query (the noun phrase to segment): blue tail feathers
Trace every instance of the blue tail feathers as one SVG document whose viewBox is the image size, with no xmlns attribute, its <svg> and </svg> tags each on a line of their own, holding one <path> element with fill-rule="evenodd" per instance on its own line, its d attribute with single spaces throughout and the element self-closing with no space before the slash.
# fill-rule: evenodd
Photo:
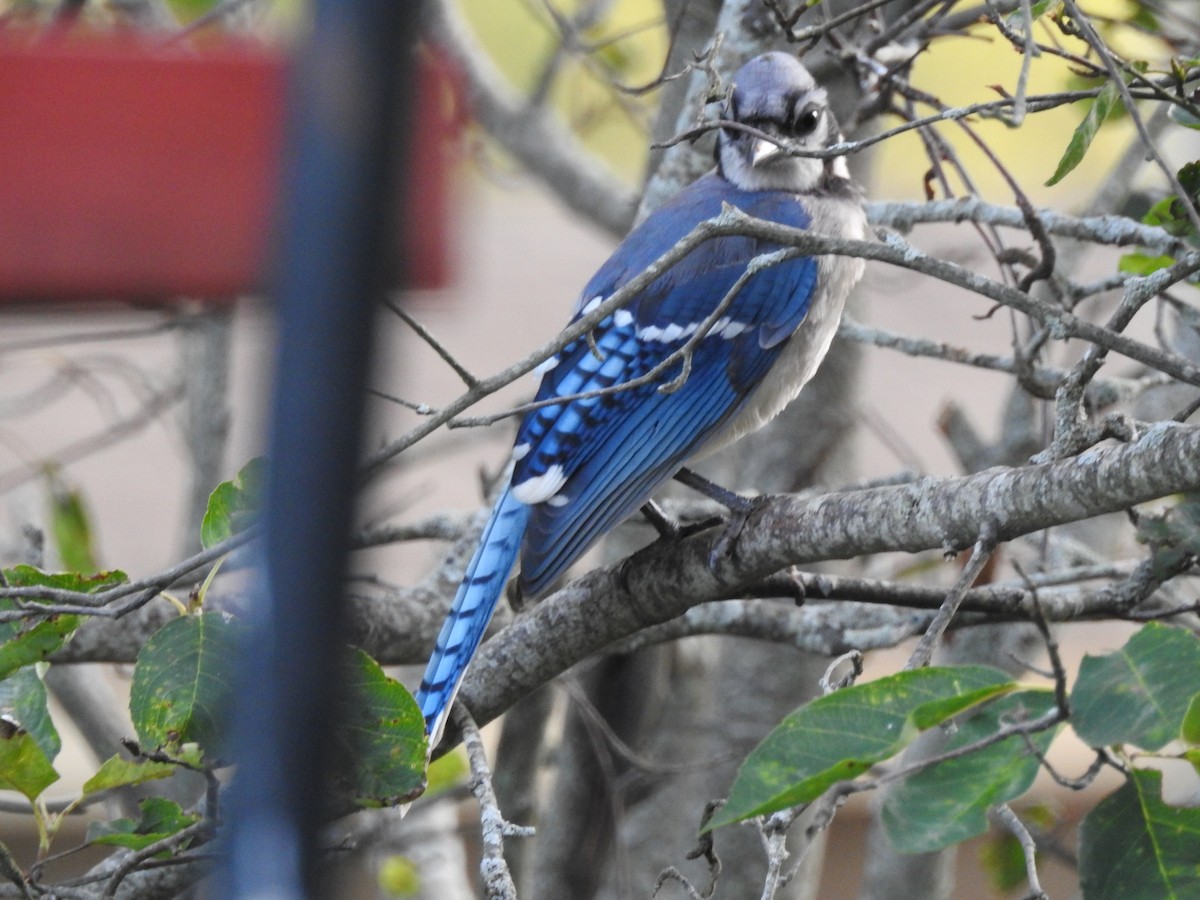
<svg viewBox="0 0 1200 900">
<path fill-rule="evenodd" d="M 512 498 L 507 488 L 497 501 L 442 628 L 416 697 L 426 721 L 426 730 L 434 744 L 439 740 L 446 716 L 469 663 L 482 639 L 520 550 L 530 512 L 529 506 Z"/>
</svg>

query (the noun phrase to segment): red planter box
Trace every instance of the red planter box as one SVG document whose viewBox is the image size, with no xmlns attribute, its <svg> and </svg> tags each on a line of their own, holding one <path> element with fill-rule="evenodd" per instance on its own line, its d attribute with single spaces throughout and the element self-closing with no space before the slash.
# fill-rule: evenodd
<svg viewBox="0 0 1200 900">
<path fill-rule="evenodd" d="M 261 47 L 230 45 L 203 49 L 154 47 L 126 39 L 74 41 L 35 46 L 0 43 L 0 300 L 61 299 L 164 299 L 180 296 L 221 298 L 261 289 L 279 181 L 287 59 Z M 430 287 L 446 280 L 446 175 L 442 139 L 448 128 L 437 126 L 444 75 L 427 65 L 418 102 L 421 141 L 406 175 L 407 209 L 421 209 L 419 228 L 406 229 L 420 244 L 402 248 L 411 284 Z"/>
</svg>

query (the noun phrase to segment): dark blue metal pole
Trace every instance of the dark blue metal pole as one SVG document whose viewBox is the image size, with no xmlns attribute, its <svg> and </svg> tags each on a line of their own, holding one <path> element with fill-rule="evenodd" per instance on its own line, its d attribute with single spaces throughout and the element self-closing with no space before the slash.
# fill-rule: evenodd
<svg viewBox="0 0 1200 900">
<path fill-rule="evenodd" d="M 234 735 L 237 770 L 229 803 L 222 869 L 214 897 L 289 900 L 317 895 L 316 836 L 321 820 L 332 751 L 329 739 L 337 714 L 336 657 L 341 645 L 340 611 L 347 542 L 353 507 L 372 319 L 388 280 L 398 152 L 408 125 L 412 53 L 419 4 L 400 0 L 316 0 L 312 34 L 295 62 L 274 297 L 278 315 L 277 376 L 270 429 L 262 587 L 238 687 Z"/>
</svg>

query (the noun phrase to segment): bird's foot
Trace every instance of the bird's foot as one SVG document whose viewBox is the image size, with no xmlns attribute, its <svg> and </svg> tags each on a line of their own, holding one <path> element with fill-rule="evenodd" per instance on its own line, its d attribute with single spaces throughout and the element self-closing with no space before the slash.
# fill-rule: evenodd
<svg viewBox="0 0 1200 900">
<path fill-rule="evenodd" d="M 684 467 L 674 477 L 681 483 L 701 493 L 729 509 L 729 514 L 723 521 L 723 528 L 708 557 L 709 570 L 715 573 L 721 560 L 733 553 L 737 540 L 751 516 L 770 500 L 767 496 L 746 497 L 729 490 Z"/>
<path fill-rule="evenodd" d="M 757 496 L 748 498 L 740 498 L 744 503 L 736 508 L 730 508 L 730 513 L 724 520 L 721 531 L 709 554 L 707 562 L 710 571 L 716 574 L 721 560 L 734 555 L 737 542 L 750 518 L 771 500 L 770 496 Z"/>
<path fill-rule="evenodd" d="M 640 508 L 641 513 L 658 534 L 659 541 L 673 543 L 721 524 L 724 520 L 719 517 L 709 517 L 698 521 L 685 523 L 668 513 L 657 503 L 649 499 Z"/>
<path fill-rule="evenodd" d="M 652 500 L 648 500 L 641 506 L 640 511 L 649 524 L 655 529 L 659 536 L 660 540 L 669 541 L 679 540 L 683 530 L 683 526 L 677 519 L 666 512 L 659 504 Z"/>
</svg>

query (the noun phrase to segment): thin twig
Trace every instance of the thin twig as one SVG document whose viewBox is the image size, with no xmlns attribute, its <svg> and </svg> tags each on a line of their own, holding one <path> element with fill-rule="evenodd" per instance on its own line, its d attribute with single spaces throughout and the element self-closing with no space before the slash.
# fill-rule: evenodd
<svg viewBox="0 0 1200 900">
<path fill-rule="evenodd" d="M 532 828 L 515 826 L 507 822 L 500 811 L 492 783 L 492 776 L 479 730 L 470 713 L 462 703 L 455 703 L 451 711 L 451 715 L 463 738 L 472 772 L 471 788 L 480 806 L 482 837 L 482 857 L 480 865 L 486 896 L 492 900 L 517 900 L 516 888 L 504 856 L 504 837 L 531 837 L 535 833 Z"/>
<path fill-rule="evenodd" d="M 1024 825 L 1007 804 L 999 804 L 994 810 L 996 817 L 1020 844 L 1023 853 L 1030 892 L 1025 900 L 1048 900 L 1048 896 L 1040 884 L 1036 866 L 1036 845 L 1032 836 Z"/>
<path fill-rule="evenodd" d="M 51 603 L 73 604 L 79 608 L 75 612 L 93 610 L 140 592 L 151 591 L 156 592 L 257 538 L 260 533 L 259 527 L 251 527 L 154 575 L 132 581 L 93 593 L 89 593 L 39 586 L 0 587 L 0 599 L 47 601 Z M 0 622 L 24 618 L 9 611 L 0 611 Z"/>
<path fill-rule="evenodd" d="M 965 595 L 992 556 L 996 545 L 995 527 L 989 523 L 985 523 L 976 542 L 971 555 L 954 586 L 946 597 L 944 602 L 916 648 L 904 667 L 905 671 L 920 668 L 928 664 L 936 646 L 957 611 Z"/>
<path fill-rule="evenodd" d="M 885 243 L 831 238 L 755 218 L 729 206 L 719 215 L 701 223 L 654 262 L 611 295 L 592 312 L 573 323 L 555 338 L 497 375 L 481 380 L 476 388 L 465 393 L 401 437 L 385 445 L 369 457 L 363 466 L 365 478 L 378 471 L 383 465 L 485 397 L 528 372 L 625 305 L 699 245 L 714 238 L 736 235 L 760 238 L 801 253 L 846 255 L 891 263 L 947 281 L 1022 312 L 1048 325 L 1056 338 L 1075 337 L 1095 343 L 1186 382 L 1200 386 L 1200 365 L 1085 321 L 1051 303 L 989 279 L 972 270 L 927 255 L 890 233 Z M 1200 251 L 1187 254 L 1171 270 L 1181 278 L 1200 269 Z"/>
<path fill-rule="evenodd" d="M 399 304 L 389 298 L 385 298 L 384 305 L 414 331 L 459 377 L 469 390 L 478 386 L 478 379 L 463 366 L 457 359 L 430 331 L 411 315 Z"/>
</svg>

